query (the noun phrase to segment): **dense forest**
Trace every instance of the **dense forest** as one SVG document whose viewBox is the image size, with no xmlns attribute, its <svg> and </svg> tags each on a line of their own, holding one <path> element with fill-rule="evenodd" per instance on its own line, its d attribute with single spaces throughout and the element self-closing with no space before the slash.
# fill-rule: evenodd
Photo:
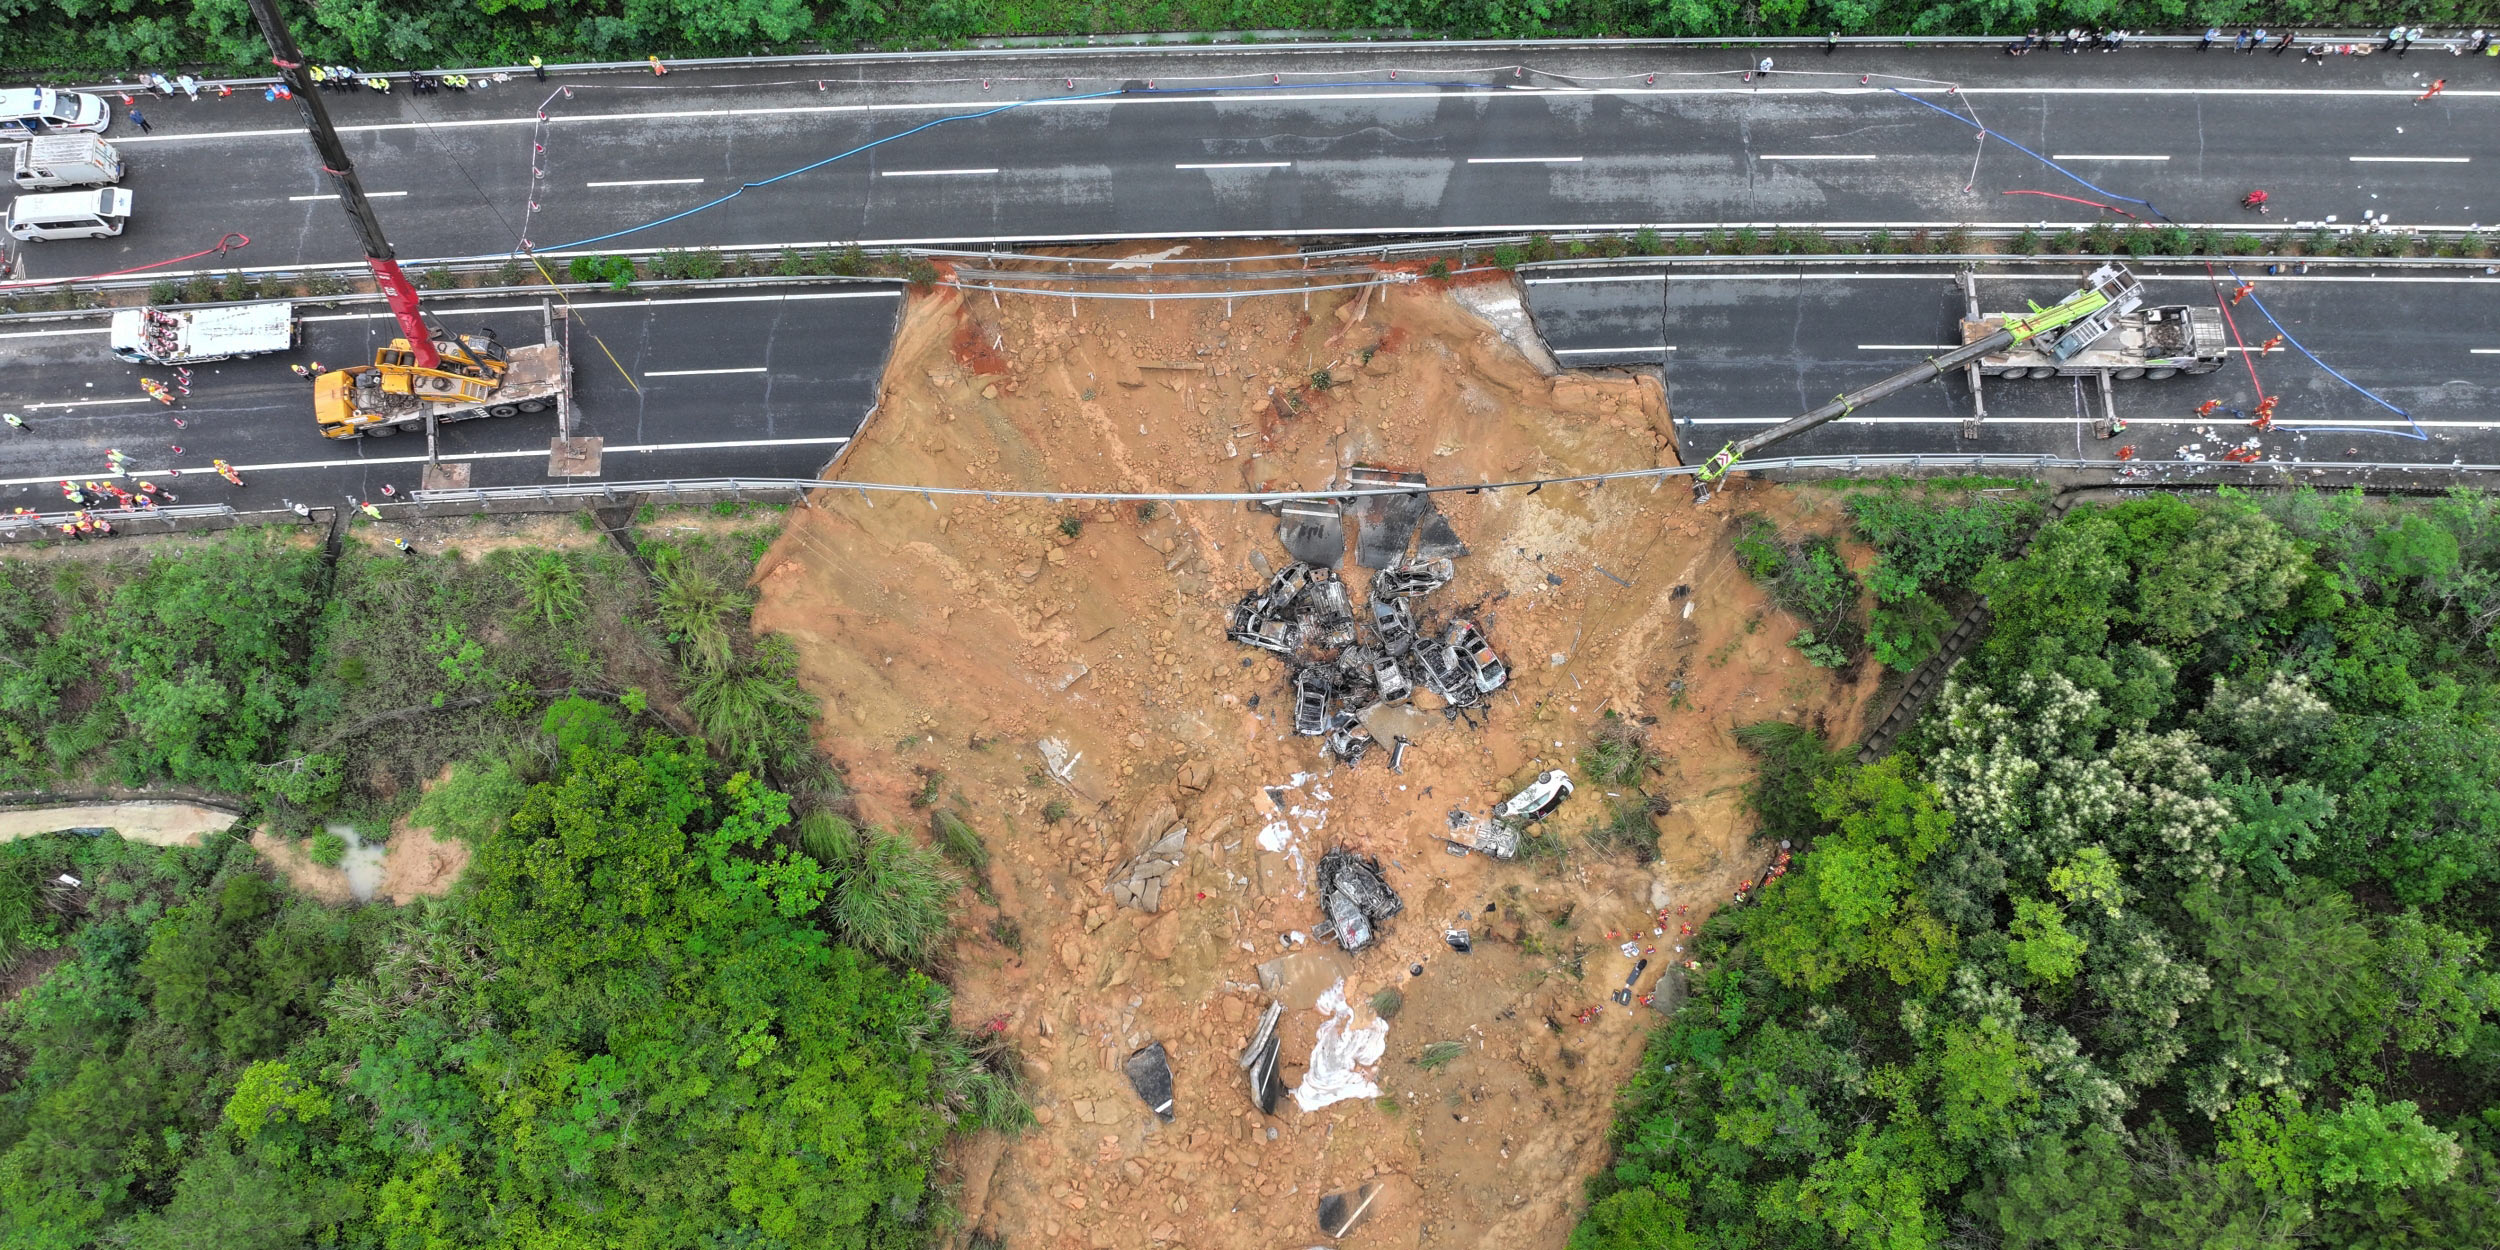
<svg viewBox="0 0 2500 1250">
<path fill-rule="evenodd" d="M 1763 836 L 1798 847 L 1794 871 L 1708 923 L 1688 1001 L 1654 1037 L 1617 1121 L 1615 1165 L 1596 1180 L 1573 1250 L 1684 1250 L 1689 1247 L 2486 1246 L 2500 1243 L 2500 983 L 2489 957 L 2500 859 L 2500 502 L 2469 495 L 2393 505 L 2315 494 L 2193 502 L 2165 495 L 2074 508 L 2016 556 L 1987 555 L 1972 572 L 1995 626 L 1892 755 L 1865 766 L 1788 723 L 1744 728 L 1762 763 L 1751 795 Z M 1884 562 L 1915 565 L 1926 540 L 1897 533 Z"/>
<path fill-rule="evenodd" d="M 787 652 L 751 637 L 737 577 L 771 530 L 738 521 L 622 554 L 604 544 L 406 557 L 352 542 L 333 566 L 318 544 L 267 531 L 54 561 L 0 561 L 0 722 L 11 786 L 179 783 L 253 798 L 271 826 L 304 834 L 346 820 L 379 834 L 401 813 L 469 844 L 474 857 L 456 893 L 408 907 L 326 908 L 287 892 L 237 833 L 169 849 L 66 834 L 0 845 L 0 976 L 23 989 L 0 1006 L 0 1244 L 14 1248 L 595 1245 L 883 1248 L 922 1244 L 951 1217 L 933 1168 L 948 1132 L 1028 1122 L 1003 1051 L 957 1032 L 932 965 L 961 876 L 933 849 L 843 818 L 840 780 L 815 758 Z"/>
<path fill-rule="evenodd" d="M 2491 4 L 2441 0 L 2398 6 L 2376 3 L 2119 0 L 1913 2 L 1906 0 L 1452 0 L 846 0 L 818 5 L 795 0 L 593 0 L 327 0 L 291 6 L 297 41 L 311 57 L 385 70 L 520 63 L 535 53 L 549 60 L 634 60 L 649 55 L 747 55 L 807 48 L 942 47 L 983 36 L 1080 36 L 1134 32 L 1393 31 L 1452 38 L 1634 37 L 2018 33 L 2031 26 L 2113 25 L 2136 29 L 2199 29 L 2210 24 L 2376 28 L 2398 20 L 2435 26 L 2491 21 L 2500 14 Z M 240 68 L 261 66 L 267 58 L 242 0 L 0 0 L 0 26 L 11 33 L 0 67 L 116 72 L 187 64 Z"/>
</svg>

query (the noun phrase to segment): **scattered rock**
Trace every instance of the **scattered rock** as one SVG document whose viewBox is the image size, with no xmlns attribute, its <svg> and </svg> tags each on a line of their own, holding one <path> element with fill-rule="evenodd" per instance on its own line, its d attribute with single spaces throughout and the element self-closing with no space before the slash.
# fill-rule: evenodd
<svg viewBox="0 0 2500 1250">
<path fill-rule="evenodd" d="M 1193 794 L 1204 793 L 1212 778 L 1212 766 L 1203 760 L 1193 760 L 1182 768 L 1177 778 L 1177 785 L 1181 791 Z"/>
<path fill-rule="evenodd" d="M 1174 826 L 1115 871 L 1105 888 L 1119 905 L 1151 912 L 1157 911 L 1166 882 L 1185 859 L 1187 831 L 1186 826 Z"/>
<path fill-rule="evenodd" d="M 1165 1047 L 1157 1041 L 1132 1053 L 1122 1067 L 1132 1087 L 1146 1104 L 1159 1118 L 1168 1123 L 1174 1119 L 1174 1094 L 1173 1079 Z"/>
</svg>

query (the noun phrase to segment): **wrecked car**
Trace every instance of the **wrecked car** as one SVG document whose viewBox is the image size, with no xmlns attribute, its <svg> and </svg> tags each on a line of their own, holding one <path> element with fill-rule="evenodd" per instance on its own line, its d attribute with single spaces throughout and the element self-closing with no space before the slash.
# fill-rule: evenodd
<svg viewBox="0 0 2500 1250">
<path fill-rule="evenodd" d="M 1454 576 L 1453 560 L 1441 558 L 1428 560 L 1414 560 L 1382 571 L 1373 579 L 1372 590 L 1374 597 L 1412 597 L 1427 594 L 1447 584 Z"/>
<path fill-rule="evenodd" d="M 1405 601 L 1400 598 L 1383 596 L 1376 592 L 1369 601 L 1372 632 L 1380 648 L 1390 656 L 1404 656 L 1411 651 L 1415 643 L 1415 632 L 1412 616 Z"/>
<path fill-rule="evenodd" d="M 1349 953 L 1359 952 L 1373 942 L 1378 926 L 1401 911 L 1404 903 L 1383 878 L 1378 858 L 1364 858 L 1342 847 L 1325 853 L 1317 864 L 1316 881 L 1327 921 L 1327 930 L 1314 935 L 1335 940 Z"/>
<path fill-rule="evenodd" d="M 1328 751 L 1349 766 L 1356 766 L 1375 741 L 1369 730 L 1349 713 L 1340 713 L 1335 727 L 1328 735 Z"/>
<path fill-rule="evenodd" d="M 1554 810 L 1574 792 L 1574 784 L 1564 770 L 1554 769 L 1541 774 L 1528 786 L 1498 807 L 1494 815 L 1501 820 L 1521 824 L 1537 821 Z"/>
<path fill-rule="evenodd" d="M 1372 679 L 1381 702 L 1388 703 L 1404 702 L 1412 696 L 1413 685 L 1396 658 L 1381 656 L 1372 664 Z"/>
<path fill-rule="evenodd" d="M 1331 726 L 1329 706 L 1330 684 L 1322 671 L 1316 668 L 1305 668 L 1295 675 L 1294 731 L 1301 736 L 1318 736 L 1328 733 Z"/>
<path fill-rule="evenodd" d="M 1253 600 L 1245 600 L 1234 607 L 1226 632 L 1227 638 L 1238 643 L 1282 655 L 1290 655 L 1294 649 L 1294 625 L 1287 621 L 1259 615 Z"/>
<path fill-rule="evenodd" d="M 1320 645 L 1332 649 L 1350 646 L 1356 642 L 1355 620 L 1346 584 L 1340 579 L 1331 577 L 1323 582 L 1315 582 L 1306 597 L 1311 603 Z"/>
<path fill-rule="evenodd" d="M 1290 610 L 1294 602 L 1309 584 L 1313 574 L 1325 572 L 1313 565 L 1296 562 L 1287 565 L 1272 576 L 1264 590 L 1258 597 L 1260 615 L 1281 615 Z"/>
<path fill-rule="evenodd" d="M 1465 618 L 1451 621 L 1443 640 L 1445 646 L 1459 659 L 1476 689 L 1489 695 L 1507 682 L 1507 669 L 1476 626 Z"/>
<path fill-rule="evenodd" d="M 1432 645 L 1418 648 L 1415 657 L 1419 661 L 1425 685 L 1439 695 L 1452 707 L 1469 707 L 1481 702 L 1481 695 L 1471 674 L 1456 652 L 1448 646 Z"/>
</svg>

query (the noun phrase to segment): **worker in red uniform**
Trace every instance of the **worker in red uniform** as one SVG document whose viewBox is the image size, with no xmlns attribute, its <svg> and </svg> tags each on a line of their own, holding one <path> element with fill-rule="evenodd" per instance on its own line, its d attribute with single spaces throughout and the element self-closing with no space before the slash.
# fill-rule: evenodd
<svg viewBox="0 0 2500 1250">
<path fill-rule="evenodd" d="M 2210 398 L 2195 408 L 2195 415 L 2202 417 L 2210 415 L 2221 406 L 2222 401 L 2217 398 Z"/>
<path fill-rule="evenodd" d="M 2243 280 L 2236 286 L 2231 295 L 2230 302 L 2232 306 L 2237 306 L 2244 298 L 2253 293 L 2253 283 Z"/>
<path fill-rule="evenodd" d="M 2285 340 L 2285 335 L 2277 334 L 2265 340 L 2261 345 L 2260 354 L 2270 354 L 2280 349 Z"/>
</svg>

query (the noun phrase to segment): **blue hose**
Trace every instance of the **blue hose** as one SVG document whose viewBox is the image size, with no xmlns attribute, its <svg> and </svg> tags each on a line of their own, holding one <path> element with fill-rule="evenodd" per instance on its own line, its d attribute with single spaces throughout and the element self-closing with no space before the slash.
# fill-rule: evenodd
<svg viewBox="0 0 2500 1250">
<path fill-rule="evenodd" d="M 2371 401 L 2405 419 L 2414 427 L 2411 433 L 2389 430 L 2371 430 L 2354 427 L 2308 427 L 2312 431 L 2378 433 L 2428 442 L 2429 436 L 2407 412 L 2356 383 L 2327 364 L 2303 345 L 2279 322 L 2256 294 L 2252 284 L 2247 299 L 2285 340 L 2320 369 Z M 2245 282 L 2233 267 L 2225 266 L 2235 280 Z"/>
<path fill-rule="evenodd" d="M 980 119 L 1037 103 L 1094 99 L 1125 94 L 1116 90 L 1069 96 L 1050 97 L 1012 102 L 977 112 L 940 117 L 895 134 L 874 140 L 840 153 L 759 181 L 744 183 L 732 191 L 704 204 L 632 227 L 532 251 L 558 251 L 587 246 L 637 233 L 697 214 L 734 199 L 745 191 L 793 177 L 945 123 Z"/>
<path fill-rule="evenodd" d="M 1886 87 L 1889 91 L 1999 140 L 2093 192 L 2113 199 L 2136 203 L 2143 206 L 2165 221 L 2173 220 L 2147 200 L 2116 194 L 2099 187 L 2041 155 L 1972 119 L 1954 113 L 1947 109 L 1895 87 Z"/>
</svg>

